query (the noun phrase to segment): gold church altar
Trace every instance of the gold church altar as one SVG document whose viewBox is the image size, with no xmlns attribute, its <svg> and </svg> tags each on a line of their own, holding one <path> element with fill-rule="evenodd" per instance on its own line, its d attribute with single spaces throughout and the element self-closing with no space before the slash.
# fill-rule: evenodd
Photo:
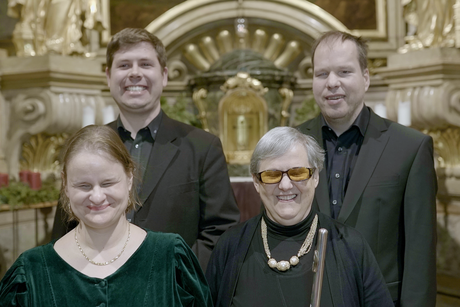
<svg viewBox="0 0 460 307">
<path fill-rule="evenodd" d="M 361 35 L 369 40 L 369 66 L 371 74 L 371 85 L 366 95 L 366 104 L 379 114 L 433 136 L 438 180 L 437 214 L 438 226 L 438 306 L 460 306 L 460 262 L 460 123 L 460 0 L 336 0 L 196 0 L 136 1 L 121 0 L 81 1 L 78 7 L 70 0 L 54 1 L 32 0 L 26 5 L 16 0 L 2 1 L 2 18 L 7 26 L 0 31 L 0 166 L 0 172 L 17 179 L 20 170 L 33 169 L 47 176 L 60 177 L 57 153 L 65 136 L 90 123 L 103 124 L 116 118 L 118 110 L 108 91 L 105 79 L 105 46 L 112 34 L 125 27 L 144 27 L 164 41 L 168 58 L 168 85 L 162 94 L 170 109 L 185 100 L 188 112 L 196 119 L 195 124 L 220 137 L 232 176 L 249 176 L 247 169 L 249 158 L 259 138 L 271 128 L 284 125 L 295 126 L 318 112 L 312 104 L 311 45 L 323 32 L 335 29 Z M 0 212 L 0 276 L 14 260 L 13 243 L 20 252 L 49 240 L 53 214 L 37 214 L 32 209 L 19 211 L 16 222 L 19 240 L 13 241 L 13 224 L 11 212 Z M 40 151 L 30 150 L 30 144 L 38 141 L 45 143 Z"/>
</svg>

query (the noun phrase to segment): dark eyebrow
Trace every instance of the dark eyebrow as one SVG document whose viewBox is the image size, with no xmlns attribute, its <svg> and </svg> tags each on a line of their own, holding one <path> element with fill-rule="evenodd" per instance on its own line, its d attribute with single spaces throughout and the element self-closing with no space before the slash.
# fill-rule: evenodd
<svg viewBox="0 0 460 307">
<path fill-rule="evenodd" d="M 349 70 L 353 70 L 353 67 L 351 66 L 339 66 L 340 71 L 341 70 L 345 69 Z"/>
</svg>

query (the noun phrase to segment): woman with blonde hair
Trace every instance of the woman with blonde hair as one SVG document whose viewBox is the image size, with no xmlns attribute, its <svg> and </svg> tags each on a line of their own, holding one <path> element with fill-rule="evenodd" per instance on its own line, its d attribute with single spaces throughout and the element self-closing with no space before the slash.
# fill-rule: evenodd
<svg viewBox="0 0 460 307">
<path fill-rule="evenodd" d="M 62 172 L 61 202 L 70 219 L 79 221 L 78 226 L 57 241 L 25 251 L 8 271 L 0 283 L 0 306 L 188 306 L 212 306 L 209 290 L 198 262 L 192 251 L 179 235 L 153 232 L 137 227 L 126 220 L 126 212 L 136 206 L 134 184 L 135 165 L 128 152 L 116 133 L 111 128 L 104 126 L 87 126 L 79 131 L 69 139 L 63 153 Z"/>
</svg>

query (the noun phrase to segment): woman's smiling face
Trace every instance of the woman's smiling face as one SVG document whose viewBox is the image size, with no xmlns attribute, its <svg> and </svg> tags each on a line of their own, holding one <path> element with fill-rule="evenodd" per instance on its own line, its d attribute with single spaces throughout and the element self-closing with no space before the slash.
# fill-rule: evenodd
<svg viewBox="0 0 460 307">
<path fill-rule="evenodd" d="M 285 173 L 280 183 L 270 184 L 261 183 L 254 175 L 253 177 L 254 185 L 261 198 L 269 218 L 275 222 L 282 225 L 294 225 L 306 218 L 310 211 L 316 187 L 318 183 L 318 173 L 316 170 L 310 179 L 302 181 L 291 181 Z M 290 149 L 284 154 L 277 158 L 262 160 L 259 166 L 259 172 L 267 170 L 277 170 L 286 171 L 289 169 L 299 167 L 310 167 L 306 150 L 302 145 L 296 145 Z"/>
<path fill-rule="evenodd" d="M 125 212 L 128 206 L 129 194 L 132 184 L 132 177 L 126 173 L 121 163 L 109 158 L 107 155 L 101 152 L 93 152 L 79 151 L 68 161 L 67 168 L 67 175 L 65 192 L 70 201 L 70 205 L 73 212 L 78 219 L 87 226 L 95 228 L 103 228 L 118 222 L 120 218 L 124 218 Z"/>
</svg>

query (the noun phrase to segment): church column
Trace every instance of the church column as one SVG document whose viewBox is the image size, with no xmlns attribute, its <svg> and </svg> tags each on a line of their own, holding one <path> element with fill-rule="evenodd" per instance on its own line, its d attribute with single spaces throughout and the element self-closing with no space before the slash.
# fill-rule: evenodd
<svg viewBox="0 0 460 307">
<path fill-rule="evenodd" d="M 1 88 L 4 99 L 0 105 L 2 116 L 0 123 L 5 136 L 0 139 L 8 167 L 9 178 L 17 178 L 19 170 L 19 162 L 23 143 L 32 135 L 43 133 L 53 134 L 74 132 L 85 124 L 102 124 L 104 120 L 102 111 L 106 105 L 113 103 L 108 99 L 104 100 L 105 78 L 100 63 L 95 60 L 51 54 L 42 56 L 21 58 L 15 57 L 9 57 L 0 60 L 1 74 Z"/>
<path fill-rule="evenodd" d="M 403 54 L 393 54 L 388 59 L 388 66 L 377 70 L 378 73 L 389 86 L 386 102 L 387 114 L 388 118 L 419 130 L 432 136 L 434 141 L 437 174 L 438 178 L 437 210 L 438 228 L 438 274 L 445 272 L 460 277 L 460 261 L 458 257 L 460 250 L 460 50 L 455 48 L 437 47 L 413 51 Z"/>
</svg>

